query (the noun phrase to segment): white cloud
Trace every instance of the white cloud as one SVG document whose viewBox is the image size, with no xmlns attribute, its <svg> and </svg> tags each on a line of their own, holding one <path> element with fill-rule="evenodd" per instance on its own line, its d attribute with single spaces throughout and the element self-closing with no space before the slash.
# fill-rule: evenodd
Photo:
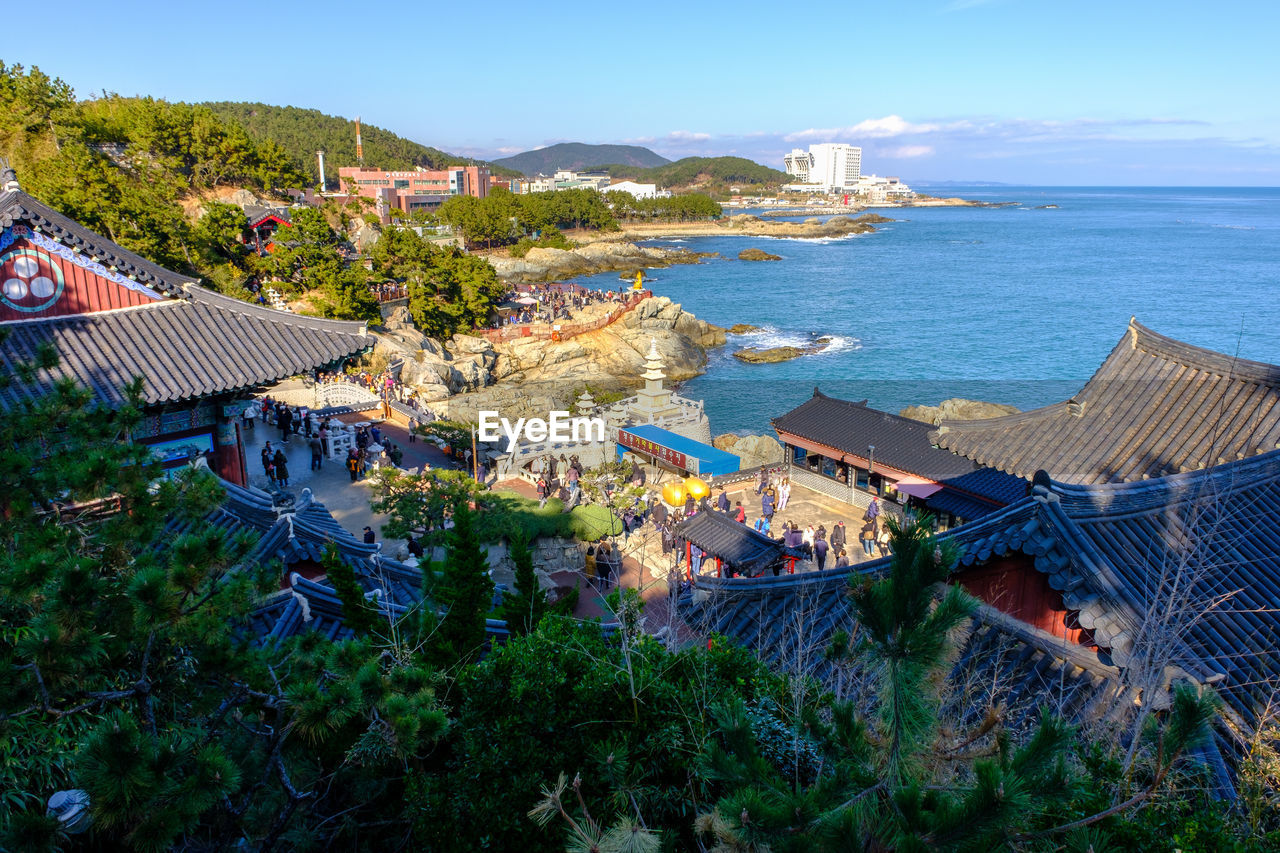
<svg viewBox="0 0 1280 853">
<path fill-rule="evenodd" d="M 925 145 L 909 145 L 896 148 L 887 149 L 882 152 L 883 156 L 891 158 L 904 159 L 931 156 L 934 152 L 934 147 Z"/>
<path fill-rule="evenodd" d="M 789 134 L 783 137 L 787 142 L 824 140 L 829 141 L 844 139 L 888 138 L 911 134 L 931 133 L 944 129 L 942 125 L 931 123 L 916 124 L 908 121 L 898 115 L 891 115 L 881 118 L 866 119 L 848 127 L 819 129 L 813 128 Z M 968 123 L 955 123 L 959 125 Z"/>
<path fill-rule="evenodd" d="M 677 143 L 702 142 L 709 141 L 712 137 L 710 133 L 697 132 L 693 132 L 682 130 L 676 130 L 667 134 L 666 141 Z"/>
</svg>

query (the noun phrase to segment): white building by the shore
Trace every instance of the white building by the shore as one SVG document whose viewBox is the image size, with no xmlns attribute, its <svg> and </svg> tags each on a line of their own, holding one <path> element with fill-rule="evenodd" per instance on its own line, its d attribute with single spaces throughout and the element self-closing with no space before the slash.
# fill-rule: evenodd
<svg viewBox="0 0 1280 853">
<path fill-rule="evenodd" d="M 610 185 L 604 188 L 603 192 L 626 192 L 638 199 L 647 199 L 671 196 L 668 191 L 659 191 L 656 184 L 650 183 L 638 183 L 627 179 Z"/>
<path fill-rule="evenodd" d="M 811 191 L 827 193 L 855 192 L 861 175 L 861 148 L 843 143 L 822 143 L 809 146 L 808 153 L 796 148 L 783 158 L 786 171 L 799 179 L 798 183 Z"/>
</svg>

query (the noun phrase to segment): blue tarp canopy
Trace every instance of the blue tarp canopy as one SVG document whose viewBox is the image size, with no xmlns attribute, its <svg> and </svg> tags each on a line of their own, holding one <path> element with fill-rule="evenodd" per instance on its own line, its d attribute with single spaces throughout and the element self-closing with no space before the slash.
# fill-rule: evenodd
<svg viewBox="0 0 1280 853">
<path fill-rule="evenodd" d="M 741 461 L 738 456 L 650 424 L 624 427 L 619 430 L 617 453 L 620 459 L 627 450 L 650 456 L 659 462 L 703 476 L 716 476 L 739 471 Z"/>
</svg>

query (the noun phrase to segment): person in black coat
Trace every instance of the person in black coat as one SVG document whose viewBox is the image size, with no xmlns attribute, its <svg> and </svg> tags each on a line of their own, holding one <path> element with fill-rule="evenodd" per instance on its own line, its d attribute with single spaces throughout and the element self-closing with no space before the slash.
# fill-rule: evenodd
<svg viewBox="0 0 1280 853">
<path fill-rule="evenodd" d="M 720 493 L 717 499 L 717 509 L 723 513 L 728 514 L 730 510 L 730 502 L 724 487 L 720 486 Z"/>
<path fill-rule="evenodd" d="M 832 528 L 829 540 L 832 551 L 838 554 L 847 544 L 847 537 L 844 522 L 839 520 Z"/>
</svg>

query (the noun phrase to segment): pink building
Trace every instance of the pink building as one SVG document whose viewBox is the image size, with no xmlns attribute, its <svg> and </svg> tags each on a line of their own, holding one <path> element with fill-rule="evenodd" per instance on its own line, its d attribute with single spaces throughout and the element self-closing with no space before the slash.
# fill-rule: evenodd
<svg viewBox="0 0 1280 853">
<path fill-rule="evenodd" d="M 450 196 L 468 195 L 480 198 L 488 197 L 491 182 L 487 166 L 458 166 L 440 170 L 389 171 L 360 167 L 340 167 L 339 173 L 342 190 L 379 201 L 379 213 L 386 221 L 389 208 L 397 208 L 405 212 L 426 207 L 430 209 L 438 207 Z"/>
</svg>

